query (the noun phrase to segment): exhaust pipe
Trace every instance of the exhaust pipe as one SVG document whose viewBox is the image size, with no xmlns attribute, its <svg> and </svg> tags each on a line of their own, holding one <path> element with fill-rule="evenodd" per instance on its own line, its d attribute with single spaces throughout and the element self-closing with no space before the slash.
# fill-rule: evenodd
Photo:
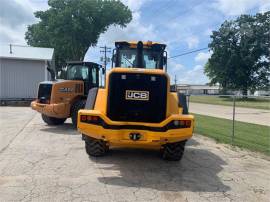
<svg viewBox="0 0 270 202">
<path fill-rule="evenodd" d="M 56 80 L 55 76 L 55 72 L 51 67 L 51 65 L 49 61 L 47 61 L 47 69 L 51 76 L 51 81 L 55 81 Z"/>
</svg>

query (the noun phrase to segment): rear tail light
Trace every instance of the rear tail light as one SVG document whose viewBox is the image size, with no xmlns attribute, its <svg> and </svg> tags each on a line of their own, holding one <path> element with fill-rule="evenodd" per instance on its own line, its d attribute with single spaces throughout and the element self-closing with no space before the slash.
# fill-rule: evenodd
<svg viewBox="0 0 270 202">
<path fill-rule="evenodd" d="M 84 122 L 87 120 L 87 115 L 81 115 L 81 121 Z"/>
<path fill-rule="evenodd" d="M 175 120 L 173 121 L 168 124 L 168 128 L 170 129 L 185 128 L 190 128 L 191 126 L 191 120 Z"/>
<path fill-rule="evenodd" d="M 189 127 L 191 126 L 191 121 L 189 120 L 180 120 L 180 126 Z"/>
<path fill-rule="evenodd" d="M 95 123 L 96 124 L 101 123 L 101 118 L 97 116 L 87 115 L 82 115 L 80 116 L 80 120 L 81 122 L 90 123 Z"/>
</svg>

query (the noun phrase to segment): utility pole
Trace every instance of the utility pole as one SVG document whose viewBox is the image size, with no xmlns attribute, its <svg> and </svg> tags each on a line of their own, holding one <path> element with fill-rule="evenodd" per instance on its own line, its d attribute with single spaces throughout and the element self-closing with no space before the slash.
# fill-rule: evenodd
<svg viewBox="0 0 270 202">
<path fill-rule="evenodd" d="M 104 58 L 102 59 L 104 63 L 104 73 L 105 71 L 104 80 L 104 85 L 105 87 L 106 80 L 106 76 L 107 62 L 108 62 L 110 58 L 108 56 L 107 58 L 107 53 L 111 53 L 111 48 L 106 46 L 106 45 L 102 47 L 100 47 L 100 50 L 101 48 L 100 53 L 104 53 Z"/>
<path fill-rule="evenodd" d="M 109 61 L 109 57 L 107 57 L 107 53 L 111 53 L 111 48 L 106 46 L 106 45 L 102 47 L 99 48 L 101 49 L 100 52 L 103 53 L 104 53 L 104 58 L 103 59 L 105 71 L 106 72 L 107 61 L 108 62 Z"/>
<path fill-rule="evenodd" d="M 175 80 L 174 78 L 175 86 L 175 90 L 177 93 L 177 76 L 175 74 Z"/>
</svg>

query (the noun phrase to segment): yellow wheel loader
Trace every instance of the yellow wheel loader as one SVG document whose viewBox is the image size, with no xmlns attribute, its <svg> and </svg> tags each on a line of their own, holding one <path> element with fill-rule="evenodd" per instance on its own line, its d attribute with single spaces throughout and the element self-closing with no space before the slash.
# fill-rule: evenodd
<svg viewBox="0 0 270 202">
<path fill-rule="evenodd" d="M 192 137 L 194 124 L 194 117 L 188 114 L 185 96 L 170 91 L 170 78 L 166 72 L 167 66 L 167 54 L 165 50 L 166 45 L 157 43 L 147 42 L 123 42 L 115 42 L 115 48 L 113 52 L 113 67 L 108 73 L 105 88 L 94 88 L 90 90 L 85 107 L 84 109 L 79 110 L 78 117 L 78 129 L 82 134 L 82 138 L 85 142 L 85 148 L 88 155 L 93 156 L 102 156 L 106 154 L 110 147 L 119 147 L 151 148 L 160 150 L 163 158 L 167 160 L 179 160 L 182 158 L 186 141 Z"/>
<path fill-rule="evenodd" d="M 52 81 L 44 81 L 39 84 L 38 93 L 37 99 L 31 103 L 31 108 L 41 113 L 43 121 L 49 125 L 56 125 L 63 124 L 67 118 L 71 117 L 74 127 L 77 127 L 77 116 L 78 110 L 84 108 L 89 89 L 96 87 L 99 87 L 99 75 L 101 66 L 95 63 L 89 62 L 77 62 L 68 62 L 64 72 L 65 78 L 64 80 L 58 80 L 52 79 Z"/>
</svg>

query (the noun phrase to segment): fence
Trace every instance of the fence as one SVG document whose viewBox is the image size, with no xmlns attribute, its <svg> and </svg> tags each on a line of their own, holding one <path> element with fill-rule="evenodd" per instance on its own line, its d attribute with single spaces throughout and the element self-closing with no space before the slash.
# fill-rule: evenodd
<svg viewBox="0 0 270 202">
<path fill-rule="evenodd" d="M 189 112 L 195 115 L 195 133 L 197 133 L 211 137 L 220 142 L 226 143 L 256 151 L 259 151 L 264 153 L 270 155 L 270 97 L 264 96 L 246 96 L 246 97 L 234 95 L 187 95 Z"/>
</svg>

